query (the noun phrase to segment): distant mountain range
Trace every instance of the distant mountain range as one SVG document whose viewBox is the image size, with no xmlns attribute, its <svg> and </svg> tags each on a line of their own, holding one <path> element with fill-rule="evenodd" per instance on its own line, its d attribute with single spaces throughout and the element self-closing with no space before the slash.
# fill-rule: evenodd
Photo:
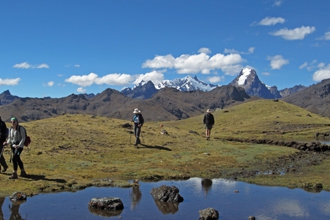
<svg viewBox="0 0 330 220">
<path fill-rule="evenodd" d="M 220 85 L 208 84 L 198 79 L 197 77 L 187 76 L 181 79 L 165 80 L 157 85 L 155 85 L 150 81 L 147 82 L 143 81 L 137 85 L 133 88 L 126 88 L 121 91 L 121 93 L 128 97 L 139 99 L 146 99 L 150 98 L 162 88 L 174 88 L 180 91 L 186 92 L 199 90 L 205 92 L 210 91 L 219 86 Z M 259 79 L 258 75 L 254 69 L 244 68 L 238 75 L 229 85 L 231 85 L 244 88 L 247 94 L 251 96 L 255 96 L 267 99 L 276 99 L 285 97 L 302 90 L 306 88 L 305 86 L 299 85 L 292 88 L 288 88 L 278 91 L 277 86 L 267 86 L 262 82 Z"/>
<path fill-rule="evenodd" d="M 141 100 L 128 97 L 116 90 L 112 89 L 107 89 L 91 98 L 86 98 L 85 94 L 77 95 L 73 94 L 69 96 L 61 98 L 16 98 L 13 102 L 0 106 L 0 115 L 4 121 L 8 121 L 12 116 L 16 116 L 21 121 L 29 121 L 52 117 L 63 114 L 87 114 L 104 116 L 112 118 L 126 119 L 130 122 L 134 108 L 139 108 L 147 121 L 160 121 L 184 119 L 202 114 L 209 108 L 213 109 L 222 108 L 241 103 L 250 98 L 246 93 L 243 88 L 239 88 L 229 85 L 216 88 L 209 92 L 205 92 L 198 90 L 190 92 L 182 92 L 172 88 L 165 88 L 160 90 L 149 99 Z M 10 91 L 6 91 L 0 94 L 0 100 L 6 92 L 7 96 Z"/>
<path fill-rule="evenodd" d="M 192 77 L 188 76 L 182 79 L 178 79 L 171 81 L 167 80 L 155 86 L 151 81 L 146 82 L 142 82 L 133 88 L 127 88 L 119 92 L 113 89 L 107 89 L 98 94 L 81 94 L 77 95 L 73 94 L 62 98 L 24 98 L 12 95 L 8 90 L 0 94 L 0 116 L 5 120 L 9 120 L 12 115 L 17 117 L 22 121 L 36 120 L 55 116 L 66 113 L 75 114 L 89 114 L 130 120 L 134 108 L 139 108 L 144 114 L 146 120 L 158 121 L 175 120 L 187 118 L 205 113 L 205 109 L 222 109 L 230 106 L 239 104 L 252 98 L 279 99 L 307 109 L 315 113 L 328 117 L 330 117 L 330 110 L 327 109 L 330 102 L 330 79 L 308 87 L 298 85 L 278 91 L 276 86 L 267 86 L 260 81 L 255 70 L 244 68 L 230 84 L 221 86 L 204 83 L 196 77 Z"/>
</svg>

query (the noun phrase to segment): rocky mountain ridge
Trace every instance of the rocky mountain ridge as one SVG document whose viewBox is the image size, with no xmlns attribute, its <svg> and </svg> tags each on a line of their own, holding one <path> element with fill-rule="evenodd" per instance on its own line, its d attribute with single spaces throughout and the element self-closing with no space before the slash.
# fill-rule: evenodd
<svg viewBox="0 0 330 220">
<path fill-rule="evenodd" d="M 199 90 L 188 92 L 181 92 L 173 88 L 165 88 L 160 90 L 149 99 L 141 100 L 128 97 L 116 90 L 112 89 L 107 89 L 91 98 L 86 98 L 85 94 L 77 95 L 73 94 L 66 97 L 50 99 L 48 98 L 18 98 L 9 104 L 0 106 L 0 114 L 3 120 L 8 120 L 13 116 L 18 117 L 20 121 L 28 121 L 46 118 L 68 113 L 73 114 L 90 114 L 122 119 L 130 121 L 132 114 L 134 108 L 139 108 L 142 112 L 146 120 L 151 121 L 160 121 L 184 119 L 202 114 L 209 108 L 213 109 L 222 108 L 241 103 L 250 98 L 246 93 L 243 88 L 239 88 L 232 86 L 222 86 L 214 89 L 208 92 L 204 92 Z"/>
</svg>

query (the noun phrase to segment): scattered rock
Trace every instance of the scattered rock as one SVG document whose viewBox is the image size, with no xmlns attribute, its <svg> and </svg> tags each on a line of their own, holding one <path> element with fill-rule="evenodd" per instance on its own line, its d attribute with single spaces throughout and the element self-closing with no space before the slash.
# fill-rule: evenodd
<svg viewBox="0 0 330 220">
<path fill-rule="evenodd" d="M 124 206 L 121 200 L 121 199 L 114 197 L 104 197 L 102 198 L 95 198 L 91 199 L 88 205 L 89 209 L 90 208 L 105 210 L 121 210 L 125 207 Z"/>
<path fill-rule="evenodd" d="M 150 192 L 153 198 L 156 200 L 163 202 L 171 202 L 178 203 L 183 201 L 183 197 L 179 194 L 179 190 L 177 187 L 173 186 L 166 186 L 164 185 L 158 188 L 152 188 L 151 192 Z"/>
<path fill-rule="evenodd" d="M 199 211 L 199 216 L 200 214 L 199 220 L 218 220 L 219 218 L 219 212 L 216 210 L 212 208 L 206 208 L 208 209 L 200 210 Z"/>
<path fill-rule="evenodd" d="M 15 201 L 23 201 L 24 199 L 24 202 L 27 198 L 27 195 L 25 193 L 21 192 L 17 192 L 13 193 L 10 197 L 10 200 Z"/>
</svg>

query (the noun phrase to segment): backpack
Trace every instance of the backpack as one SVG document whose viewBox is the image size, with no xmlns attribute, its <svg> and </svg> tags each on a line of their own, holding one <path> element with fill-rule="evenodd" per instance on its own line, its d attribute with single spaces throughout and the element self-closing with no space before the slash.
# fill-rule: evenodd
<svg viewBox="0 0 330 220">
<path fill-rule="evenodd" d="M 26 129 L 22 126 L 19 126 L 18 130 L 20 133 L 20 127 L 22 127 L 25 133 L 26 138 L 24 144 L 24 146 L 28 147 L 31 142 L 31 138 L 27 135 Z"/>
</svg>

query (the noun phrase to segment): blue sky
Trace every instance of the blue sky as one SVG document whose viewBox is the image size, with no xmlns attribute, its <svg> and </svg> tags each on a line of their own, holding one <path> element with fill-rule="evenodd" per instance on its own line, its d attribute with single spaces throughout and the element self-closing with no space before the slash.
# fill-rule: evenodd
<svg viewBox="0 0 330 220">
<path fill-rule="evenodd" d="M 10 1 L 0 0 L 0 93 L 6 90 L 19 97 L 44 97 L 49 96 L 55 98 L 82 93 L 99 93 L 108 88 L 119 90 L 125 87 L 131 87 L 142 80 L 151 80 L 155 83 L 168 79 L 182 78 L 188 75 L 195 76 L 207 83 L 226 85 L 231 82 L 244 67 L 254 68 L 262 82 L 270 86 L 276 86 L 280 89 L 301 85 L 309 86 L 330 77 L 330 1 L 326 0 L 168 0 L 31 0 L 14 0 Z"/>
</svg>

